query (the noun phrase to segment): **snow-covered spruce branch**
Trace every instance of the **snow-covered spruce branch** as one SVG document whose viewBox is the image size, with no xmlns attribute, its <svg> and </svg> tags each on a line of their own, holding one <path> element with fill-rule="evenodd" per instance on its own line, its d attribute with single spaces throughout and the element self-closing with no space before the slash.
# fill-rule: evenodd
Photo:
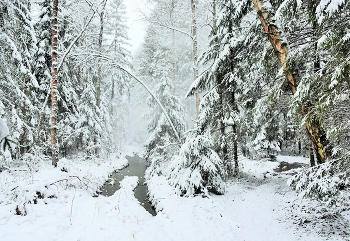
<svg viewBox="0 0 350 241">
<path fill-rule="evenodd" d="M 130 76 L 140 83 L 149 93 L 156 102 L 157 102 L 172 128 L 176 137 L 178 141 L 178 144 L 181 144 L 181 140 L 178 133 L 175 128 L 173 123 L 172 122 L 165 109 L 158 99 L 153 93 L 145 84 L 143 81 L 142 81 L 129 71 L 122 67 L 116 64 L 116 68 L 117 67 L 128 74 Z"/>
<path fill-rule="evenodd" d="M 157 145 L 157 148 L 164 149 L 170 146 L 177 145 L 179 144 L 177 143 L 169 143 L 169 144 L 161 146 L 159 145 Z"/>
<path fill-rule="evenodd" d="M 95 11 L 94 11 L 90 18 L 81 31 L 72 42 L 68 48 L 65 52 L 57 68 L 58 73 L 59 72 L 65 60 L 65 59 L 68 55 L 75 44 L 80 38 L 86 30 L 95 15 Z"/>
<path fill-rule="evenodd" d="M 200 73 L 198 78 L 192 83 L 185 95 L 186 98 L 194 95 L 196 91 L 200 88 L 199 86 L 201 85 L 200 81 L 203 75 L 207 74 L 210 70 L 214 64 L 212 63 L 210 66 L 201 73 Z"/>
<path fill-rule="evenodd" d="M 180 29 L 178 29 L 174 27 L 167 25 L 161 23 L 157 21 L 152 21 L 148 19 L 146 19 L 147 22 L 155 24 L 161 27 L 169 29 L 183 34 L 191 38 L 192 42 L 194 39 L 194 37 L 190 34 Z"/>
<path fill-rule="evenodd" d="M 181 143 L 181 140 L 179 135 L 175 127 L 163 106 L 157 98 L 153 93 L 142 80 L 137 77 L 132 73 L 124 67 L 117 63 L 116 63 L 114 59 L 98 51 L 92 51 L 88 53 L 87 52 L 88 58 L 92 58 L 92 57 L 101 59 L 109 62 L 108 63 L 108 64 L 117 68 L 124 72 L 131 77 L 141 84 L 152 97 L 157 103 L 160 107 L 166 118 L 171 126 L 179 144 Z"/>
</svg>

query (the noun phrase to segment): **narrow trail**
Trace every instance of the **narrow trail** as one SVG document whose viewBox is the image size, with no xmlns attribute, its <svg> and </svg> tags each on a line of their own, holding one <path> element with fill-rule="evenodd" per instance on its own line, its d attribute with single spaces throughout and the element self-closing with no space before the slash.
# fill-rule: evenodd
<svg viewBox="0 0 350 241">
<path fill-rule="evenodd" d="M 227 197 L 215 198 L 219 204 L 221 209 L 225 210 L 225 215 L 238 222 L 239 228 L 236 232 L 246 241 L 251 240 L 269 241 L 270 240 L 289 240 L 291 241 L 300 239 L 300 235 L 296 234 L 284 218 L 285 218 L 285 210 L 289 204 L 295 197 L 288 189 L 285 178 L 281 179 L 277 178 L 263 181 L 257 179 L 248 181 L 243 179 L 241 183 L 237 183 L 232 182 L 228 189 Z"/>
</svg>

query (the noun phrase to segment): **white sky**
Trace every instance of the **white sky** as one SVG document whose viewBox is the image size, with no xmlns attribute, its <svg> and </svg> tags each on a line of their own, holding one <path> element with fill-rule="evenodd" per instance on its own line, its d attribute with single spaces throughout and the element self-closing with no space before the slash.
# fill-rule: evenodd
<svg viewBox="0 0 350 241">
<path fill-rule="evenodd" d="M 145 0 L 124 0 L 124 4 L 126 5 L 127 17 L 128 19 L 127 24 L 129 28 L 129 36 L 131 45 L 130 51 L 134 54 L 138 47 L 142 44 L 145 34 L 145 30 L 147 25 L 146 22 L 142 20 L 141 10 L 143 12 L 147 12 L 147 1 Z"/>
</svg>

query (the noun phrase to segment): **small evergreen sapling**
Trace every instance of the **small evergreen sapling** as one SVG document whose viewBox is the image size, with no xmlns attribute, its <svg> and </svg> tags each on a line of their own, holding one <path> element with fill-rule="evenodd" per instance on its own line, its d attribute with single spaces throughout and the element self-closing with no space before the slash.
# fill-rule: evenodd
<svg viewBox="0 0 350 241">
<path fill-rule="evenodd" d="M 182 195 L 189 196 L 200 194 L 207 196 L 209 191 L 216 194 L 224 194 L 225 190 L 225 185 L 223 180 L 225 179 L 227 175 L 226 171 L 223 167 L 222 161 L 218 155 L 213 149 L 214 145 L 210 133 L 200 134 L 198 130 L 192 130 L 187 133 L 187 137 L 185 142 L 182 146 L 178 155 L 173 157 L 168 169 L 168 175 L 169 183 L 175 187 L 177 192 Z"/>
</svg>

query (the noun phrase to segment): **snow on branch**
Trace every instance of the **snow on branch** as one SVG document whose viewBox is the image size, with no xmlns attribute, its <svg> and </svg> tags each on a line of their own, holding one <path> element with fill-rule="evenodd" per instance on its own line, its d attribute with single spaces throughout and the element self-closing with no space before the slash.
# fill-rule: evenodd
<svg viewBox="0 0 350 241">
<path fill-rule="evenodd" d="M 164 107 L 160 102 L 156 96 L 154 94 L 147 86 L 143 81 L 124 67 L 115 62 L 115 60 L 114 59 L 102 54 L 103 53 L 94 52 L 96 53 L 92 53 L 92 55 L 98 58 L 103 59 L 109 61 L 110 65 L 111 65 L 119 69 L 127 74 L 141 84 L 147 91 L 157 103 L 160 107 L 165 116 L 174 132 L 175 135 L 179 144 L 181 143 L 181 140 L 179 135 L 174 125 L 166 111 Z"/>
</svg>

